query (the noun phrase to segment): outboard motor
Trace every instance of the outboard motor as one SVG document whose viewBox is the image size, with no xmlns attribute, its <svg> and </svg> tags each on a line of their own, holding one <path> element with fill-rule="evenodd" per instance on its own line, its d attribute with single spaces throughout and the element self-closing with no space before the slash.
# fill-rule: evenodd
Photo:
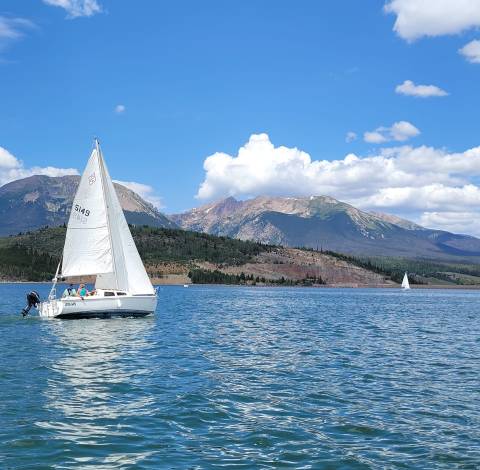
<svg viewBox="0 0 480 470">
<path fill-rule="evenodd" d="M 32 307 L 38 308 L 37 307 L 40 302 L 40 297 L 39 295 L 36 291 L 32 291 L 28 293 L 26 297 L 27 301 L 27 305 L 26 307 L 22 309 L 22 315 L 25 317 L 29 312 Z"/>
</svg>

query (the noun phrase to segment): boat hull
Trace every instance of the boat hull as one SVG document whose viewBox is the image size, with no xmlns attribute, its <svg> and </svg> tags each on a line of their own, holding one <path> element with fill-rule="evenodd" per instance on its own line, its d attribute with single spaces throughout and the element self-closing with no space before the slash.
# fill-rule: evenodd
<svg viewBox="0 0 480 470">
<path fill-rule="evenodd" d="M 144 317 L 154 312 L 134 311 L 112 310 L 110 311 L 97 311 L 89 312 L 85 311 L 72 313 L 63 313 L 56 316 L 53 318 L 64 319 L 76 319 L 109 318 L 117 318 L 140 317 Z"/>
<path fill-rule="evenodd" d="M 42 302 L 39 306 L 40 317 L 66 319 L 103 318 L 124 317 L 140 317 L 149 315 L 154 313 L 157 303 L 157 299 L 156 295 L 135 296 L 125 295 L 126 296 L 104 297 L 88 297 L 82 298 L 78 297 L 69 297 Z"/>
</svg>

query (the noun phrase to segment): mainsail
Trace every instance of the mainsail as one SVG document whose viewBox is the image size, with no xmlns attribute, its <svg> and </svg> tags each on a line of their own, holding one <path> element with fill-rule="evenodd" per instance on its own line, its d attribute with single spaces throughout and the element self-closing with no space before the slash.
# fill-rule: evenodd
<svg viewBox="0 0 480 470">
<path fill-rule="evenodd" d="M 81 179 L 73 204 L 68 224 L 62 263 L 62 276 L 67 277 L 73 276 L 96 275 L 96 288 L 122 290 L 134 295 L 147 294 L 154 294 L 154 289 L 149 279 L 135 245 L 97 141 Z"/>
<path fill-rule="evenodd" d="M 406 272 L 404 275 L 404 277 L 402 283 L 402 288 L 405 289 L 410 289 L 410 287 L 408 277 Z"/>
<path fill-rule="evenodd" d="M 113 272 L 112 248 L 110 238 L 101 172 L 99 152 L 94 148 L 81 179 L 72 207 L 68 225 L 63 255 L 62 268 L 62 276 L 94 275 L 100 273 Z"/>
</svg>

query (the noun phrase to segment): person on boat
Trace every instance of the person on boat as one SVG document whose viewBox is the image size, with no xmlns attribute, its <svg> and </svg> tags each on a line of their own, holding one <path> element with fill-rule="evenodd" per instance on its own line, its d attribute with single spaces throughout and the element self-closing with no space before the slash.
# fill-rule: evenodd
<svg viewBox="0 0 480 470">
<path fill-rule="evenodd" d="M 84 297 L 88 295 L 88 291 L 84 284 L 83 283 L 79 285 L 79 288 L 77 292 L 77 295 L 83 299 Z"/>
<path fill-rule="evenodd" d="M 72 283 L 71 285 L 70 283 L 69 287 L 66 288 L 63 293 L 62 296 L 63 297 L 75 296 L 76 295 L 76 291 Z"/>
</svg>

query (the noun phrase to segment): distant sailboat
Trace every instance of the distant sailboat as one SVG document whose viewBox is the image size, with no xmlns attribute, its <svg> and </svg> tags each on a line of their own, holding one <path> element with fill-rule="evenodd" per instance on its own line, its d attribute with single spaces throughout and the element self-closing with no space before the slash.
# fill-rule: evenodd
<svg viewBox="0 0 480 470">
<path fill-rule="evenodd" d="M 95 146 L 82 176 L 73 204 L 68 224 L 60 271 L 59 265 L 48 300 L 37 305 L 41 317 L 72 318 L 144 316 L 154 312 L 157 304 L 157 296 L 140 257 L 131 234 L 101 152 L 98 141 L 95 139 Z M 56 282 L 65 277 L 96 276 L 95 289 L 94 294 L 82 297 L 70 295 L 56 299 Z"/>
<path fill-rule="evenodd" d="M 404 290 L 409 290 L 410 288 L 408 277 L 407 273 L 405 272 L 401 286 Z"/>
</svg>

